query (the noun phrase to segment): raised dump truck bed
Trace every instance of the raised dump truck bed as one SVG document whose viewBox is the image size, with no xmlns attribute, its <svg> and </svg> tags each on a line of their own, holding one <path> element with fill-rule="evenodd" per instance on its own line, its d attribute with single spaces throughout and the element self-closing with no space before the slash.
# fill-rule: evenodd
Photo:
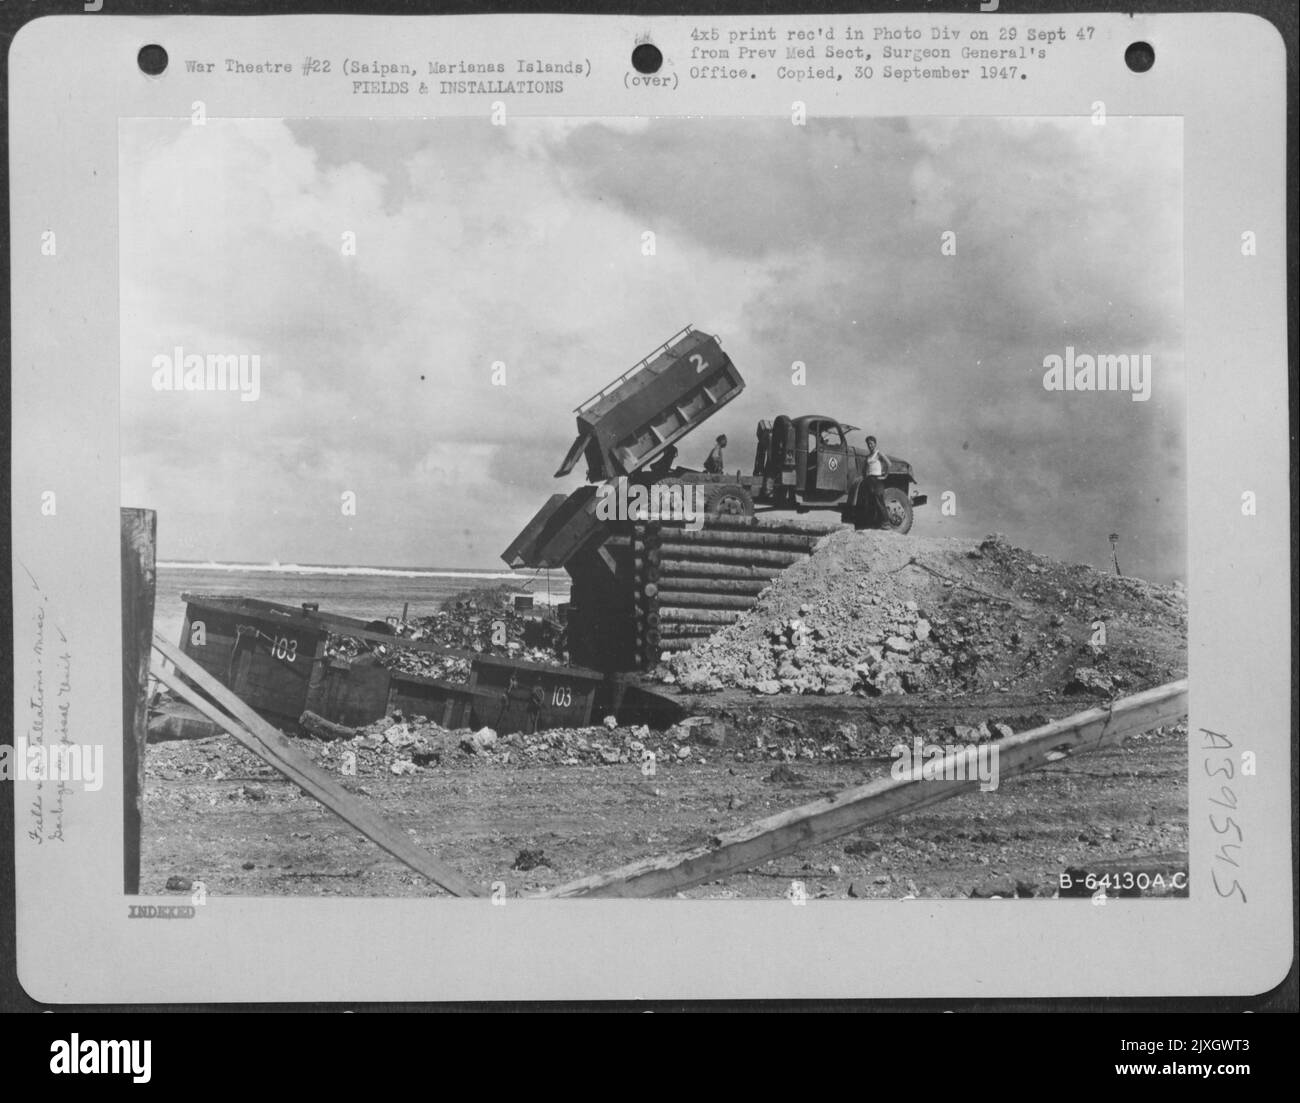
<svg viewBox="0 0 1300 1103">
<path fill-rule="evenodd" d="M 575 409 L 578 435 L 555 476 L 569 475 L 582 455 L 586 457 L 588 482 L 597 482 L 634 473 L 660 457 L 672 444 L 705 421 L 744 390 L 744 381 L 716 338 L 688 326 Z"/>
<path fill-rule="evenodd" d="M 584 456 L 588 483 L 607 483 L 620 478 L 651 482 L 663 479 L 671 468 L 669 448 L 742 392 L 745 384 L 738 370 L 722 348 L 717 337 L 687 326 L 575 409 L 578 434 L 555 477 L 569 475 Z M 597 487 L 585 486 L 567 496 L 553 495 L 501 555 L 512 567 L 559 568 L 602 542 L 612 529 L 597 517 Z M 716 481 L 716 477 L 692 473 L 686 480 Z"/>
</svg>

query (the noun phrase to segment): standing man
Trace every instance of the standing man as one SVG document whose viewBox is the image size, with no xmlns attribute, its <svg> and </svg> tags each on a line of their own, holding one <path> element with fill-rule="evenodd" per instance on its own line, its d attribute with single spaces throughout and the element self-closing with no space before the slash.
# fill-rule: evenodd
<svg viewBox="0 0 1300 1103">
<path fill-rule="evenodd" d="M 723 434 L 716 438 L 715 445 L 704 462 L 704 472 L 712 474 L 722 474 L 724 470 L 724 463 L 723 452 L 728 442 L 727 437 Z"/>
<path fill-rule="evenodd" d="M 875 520 L 881 520 L 885 515 L 885 511 L 882 494 L 886 477 L 889 473 L 888 459 L 878 450 L 876 438 L 868 435 L 866 441 L 867 452 L 865 468 L 865 478 L 866 488 L 875 511 Z"/>
<path fill-rule="evenodd" d="M 671 474 L 678 451 L 675 446 L 669 445 L 655 462 L 649 467 L 649 471 L 656 475 Z"/>
</svg>

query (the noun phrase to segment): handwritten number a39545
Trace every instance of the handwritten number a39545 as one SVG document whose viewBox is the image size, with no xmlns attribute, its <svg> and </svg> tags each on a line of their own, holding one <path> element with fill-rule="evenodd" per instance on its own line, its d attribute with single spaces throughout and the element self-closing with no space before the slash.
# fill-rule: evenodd
<svg viewBox="0 0 1300 1103">
<path fill-rule="evenodd" d="M 1216 822 L 1214 813 L 1209 813 L 1210 827 L 1218 834 L 1225 834 L 1231 828 L 1237 835 L 1237 843 L 1222 843 L 1215 858 L 1239 869 L 1239 863 L 1226 852 L 1230 849 L 1240 852 L 1243 839 L 1243 833 L 1237 821 L 1231 816 L 1226 817 L 1224 826 L 1220 827 Z M 1217 895 L 1221 898 L 1229 898 L 1237 894 L 1243 903 L 1247 901 L 1247 895 L 1235 876 L 1226 890 L 1217 875 L 1217 867 L 1211 867 L 1211 880 Z M 1235 777 L 1235 767 L 1231 757 L 1224 755 L 1217 769 L 1211 770 L 1211 760 L 1207 757 L 1201 763 L 1206 777 L 1222 777 L 1230 781 Z M 1232 740 L 1225 735 L 1202 728 L 1204 751 L 1228 751 L 1232 749 Z M 1210 802 L 1230 811 L 1237 811 L 1238 799 L 1233 788 L 1223 783 L 1219 789 L 1219 798 L 1209 797 Z"/>
</svg>

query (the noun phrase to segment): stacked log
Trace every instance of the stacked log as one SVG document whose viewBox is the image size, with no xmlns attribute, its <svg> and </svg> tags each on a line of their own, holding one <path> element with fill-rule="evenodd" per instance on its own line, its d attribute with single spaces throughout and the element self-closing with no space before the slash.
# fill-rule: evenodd
<svg viewBox="0 0 1300 1103">
<path fill-rule="evenodd" d="M 719 563 L 703 562 L 690 559 L 669 557 L 662 559 L 656 567 L 655 577 L 704 577 L 751 580 L 766 582 L 779 575 L 783 567 L 773 566 L 747 566 L 737 563 Z"/>
<path fill-rule="evenodd" d="M 728 516 L 707 519 L 702 529 L 687 529 L 680 523 L 649 521 L 624 522 L 612 527 L 599 547 L 585 548 L 565 565 L 573 579 L 570 633 L 574 661 L 603 670 L 626 670 L 653 666 L 669 653 L 685 650 L 737 620 L 755 604 L 760 594 L 782 571 L 806 558 L 835 525 L 812 526 Z"/>
<path fill-rule="evenodd" d="M 716 593 L 756 596 L 768 586 L 768 580 L 754 579 L 732 579 L 728 578 L 690 575 L 665 575 L 661 572 L 659 582 L 647 582 L 644 587 L 648 596 L 656 596 L 660 590 L 703 590 Z"/>
<path fill-rule="evenodd" d="M 739 619 L 744 610 L 724 610 L 702 609 L 690 607 L 665 606 L 661 604 L 658 609 L 658 626 L 665 627 L 671 624 L 708 625 L 723 626 L 733 623 Z"/>
<path fill-rule="evenodd" d="M 782 571 L 811 554 L 819 540 L 837 527 L 833 525 L 815 527 L 747 518 L 721 517 L 708 519 L 702 529 L 687 529 L 678 524 L 651 523 L 635 526 L 633 537 L 634 583 L 636 588 L 638 621 L 638 651 L 646 665 L 652 665 L 668 653 L 685 650 L 738 619 L 755 604 L 760 593 Z"/>
<path fill-rule="evenodd" d="M 810 552 L 821 537 L 815 534 L 800 532 L 796 533 L 772 532 L 765 530 L 731 528 L 690 530 L 682 528 L 664 532 L 664 542 L 670 546 L 725 546 L 729 548 L 761 548 L 789 551 Z"/>
</svg>

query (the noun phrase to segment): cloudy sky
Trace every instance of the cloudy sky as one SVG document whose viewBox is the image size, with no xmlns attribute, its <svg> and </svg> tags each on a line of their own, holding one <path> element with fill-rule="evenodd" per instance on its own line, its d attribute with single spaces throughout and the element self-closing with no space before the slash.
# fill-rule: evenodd
<svg viewBox="0 0 1300 1103">
<path fill-rule="evenodd" d="M 499 554 L 549 494 L 582 484 L 552 477 L 574 435 L 572 408 L 688 322 L 718 335 L 748 384 L 742 396 L 682 445 L 681 463 L 700 465 L 717 431 L 729 433 L 728 467 L 751 467 L 754 423 L 779 413 L 827 412 L 874 432 L 885 451 L 909 459 L 932 502 L 918 511 L 915 533 L 956 536 L 1003 532 L 1016 543 L 1075 562 L 1110 563 L 1109 533 L 1118 531 L 1124 571 L 1163 581 L 1185 576 L 1186 447 L 1182 347 L 1182 149 L 1178 120 L 809 120 L 530 121 L 513 117 L 504 128 L 479 120 L 139 120 L 122 123 L 122 501 L 159 510 L 162 558 L 418 566 L 499 567 Z M 1086 353 L 1150 353 L 1153 395 L 1045 392 L 1043 358 L 1071 346 Z M 261 397 L 154 390 L 153 358 L 181 346 L 187 353 L 258 354 Z M 791 385 L 791 362 L 807 364 L 806 386 Z M 956 516 L 939 513 L 942 491 L 955 492 Z M 941 254 L 943 232 L 956 233 L 956 256 Z M 495 361 L 505 363 L 505 387 L 491 384 Z M 340 509 L 344 492 L 355 494 L 355 517 Z"/>
</svg>

